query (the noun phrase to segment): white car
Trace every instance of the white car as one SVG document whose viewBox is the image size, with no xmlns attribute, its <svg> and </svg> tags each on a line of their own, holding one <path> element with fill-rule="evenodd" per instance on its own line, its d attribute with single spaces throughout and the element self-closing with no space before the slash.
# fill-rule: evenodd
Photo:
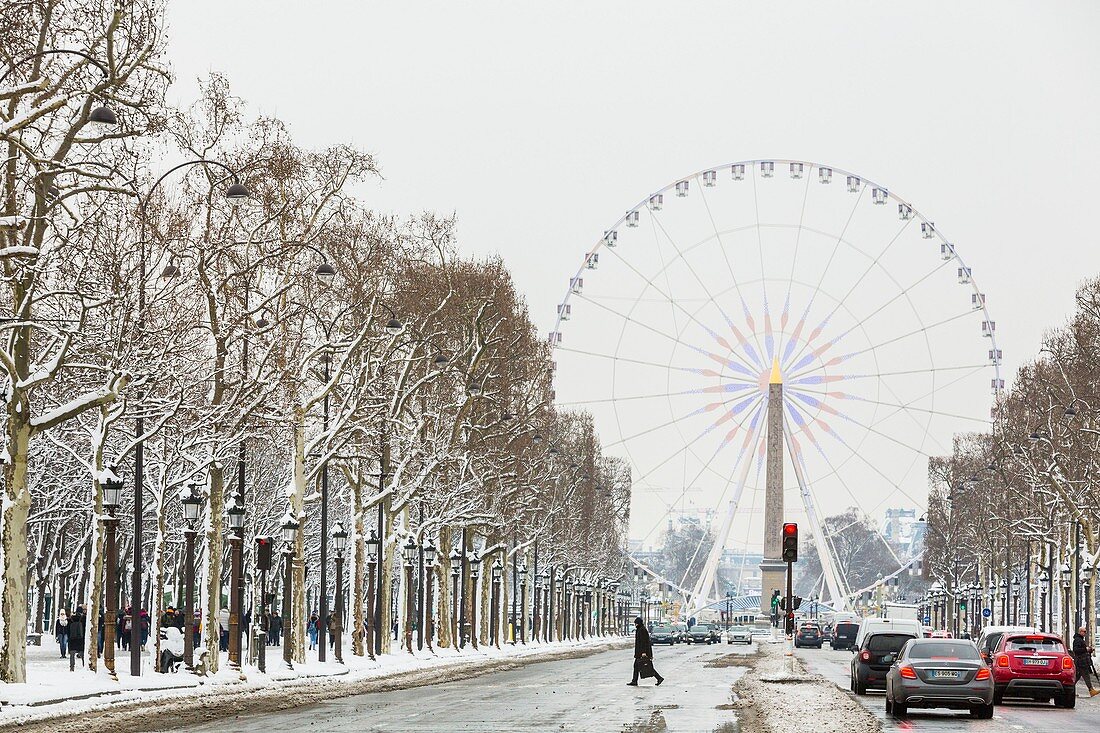
<svg viewBox="0 0 1100 733">
<path fill-rule="evenodd" d="M 752 632 L 748 627 L 742 626 L 733 626 L 726 632 L 726 643 L 729 644 L 739 643 L 752 644 Z"/>
</svg>

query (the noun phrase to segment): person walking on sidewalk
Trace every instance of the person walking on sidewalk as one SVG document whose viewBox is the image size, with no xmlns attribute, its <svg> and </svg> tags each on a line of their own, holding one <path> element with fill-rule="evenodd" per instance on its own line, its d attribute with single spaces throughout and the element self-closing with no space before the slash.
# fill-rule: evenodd
<svg viewBox="0 0 1100 733">
<path fill-rule="evenodd" d="M 639 675 L 643 678 L 655 677 L 657 681 L 655 685 L 660 686 L 665 679 L 654 669 L 652 646 L 649 632 L 646 628 L 641 617 L 636 617 L 635 622 L 636 631 L 635 639 L 633 677 L 632 681 L 626 684 L 630 686 L 638 686 Z"/>
<path fill-rule="evenodd" d="M 83 606 L 78 606 L 74 613 L 70 616 L 67 628 L 68 637 L 67 641 L 71 671 L 75 671 L 75 660 L 78 655 L 84 664 L 84 652 L 86 625 L 86 618 Z"/>
<path fill-rule="evenodd" d="M 55 623 L 54 634 L 60 650 L 60 655 L 63 660 L 67 656 L 68 634 L 68 617 L 65 609 L 61 609 Z"/>
<path fill-rule="evenodd" d="M 307 626 L 307 630 L 309 638 L 309 650 L 313 650 L 316 648 L 319 634 L 318 624 L 319 620 L 317 613 L 312 613 Z"/>
<path fill-rule="evenodd" d="M 1080 627 L 1074 637 L 1072 645 L 1072 652 L 1076 669 L 1075 682 L 1083 677 L 1089 690 L 1090 697 L 1100 694 L 1100 690 L 1094 688 L 1091 675 L 1092 667 L 1092 656 L 1094 649 L 1086 644 L 1086 627 Z"/>
</svg>

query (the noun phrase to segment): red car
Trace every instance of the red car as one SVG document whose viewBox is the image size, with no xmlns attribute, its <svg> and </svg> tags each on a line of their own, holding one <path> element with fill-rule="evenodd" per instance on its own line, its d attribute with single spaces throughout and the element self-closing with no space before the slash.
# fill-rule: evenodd
<svg viewBox="0 0 1100 733">
<path fill-rule="evenodd" d="M 1004 696 L 1028 698 L 1040 702 L 1054 701 L 1057 707 L 1074 708 L 1076 699 L 1074 661 L 1059 636 L 1043 633 L 1006 633 L 993 653 L 992 667 L 994 682 L 994 703 L 1000 705 Z"/>
</svg>

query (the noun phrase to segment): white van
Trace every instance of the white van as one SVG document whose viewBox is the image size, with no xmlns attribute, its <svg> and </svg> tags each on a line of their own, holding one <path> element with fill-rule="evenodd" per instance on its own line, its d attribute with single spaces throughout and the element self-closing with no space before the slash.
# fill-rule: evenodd
<svg viewBox="0 0 1100 733">
<path fill-rule="evenodd" d="M 915 619 L 877 618 L 866 618 L 861 621 L 853 649 L 860 649 L 866 636 L 870 634 L 891 633 L 901 633 L 910 634 L 915 638 L 923 638 L 923 630 L 920 622 Z"/>
</svg>

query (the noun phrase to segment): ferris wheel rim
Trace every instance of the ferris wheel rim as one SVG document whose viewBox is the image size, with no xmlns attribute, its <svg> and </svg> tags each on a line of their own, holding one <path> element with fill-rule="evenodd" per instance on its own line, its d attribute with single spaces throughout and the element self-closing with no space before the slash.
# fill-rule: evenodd
<svg viewBox="0 0 1100 733">
<path fill-rule="evenodd" d="M 607 247 L 607 234 L 618 230 L 626 221 L 630 214 L 645 209 L 653 196 L 674 190 L 679 182 L 687 180 L 699 180 L 705 173 L 727 169 L 731 170 L 736 166 L 756 166 L 761 163 L 802 164 L 806 169 L 807 178 L 814 170 L 826 169 L 835 174 L 856 177 L 864 187 L 869 185 L 884 192 L 888 200 L 907 207 L 913 219 L 931 226 L 932 235 L 930 239 L 950 247 L 951 256 L 945 262 L 956 261 L 963 269 L 968 267 L 957 246 L 946 238 L 934 222 L 910 201 L 897 195 L 895 191 L 886 186 L 850 170 L 803 159 L 783 158 L 752 158 L 711 166 L 677 178 L 648 194 L 631 207 L 612 224 L 585 255 L 570 281 L 581 276 L 585 270 L 588 257 Z M 990 315 L 988 303 L 978 285 L 978 281 L 971 272 L 968 284 L 972 293 L 979 297 L 980 307 L 974 310 L 982 312 L 985 322 L 996 324 Z M 993 403 L 995 407 L 1000 401 L 1003 391 L 999 356 L 992 364 L 995 382 Z M 555 319 L 551 338 L 561 333 L 562 311 L 560 306 Z M 573 296 L 572 287 L 567 287 L 564 296 L 559 302 L 559 306 L 569 305 Z M 995 327 L 989 332 L 990 345 L 995 353 L 999 350 Z"/>
</svg>

